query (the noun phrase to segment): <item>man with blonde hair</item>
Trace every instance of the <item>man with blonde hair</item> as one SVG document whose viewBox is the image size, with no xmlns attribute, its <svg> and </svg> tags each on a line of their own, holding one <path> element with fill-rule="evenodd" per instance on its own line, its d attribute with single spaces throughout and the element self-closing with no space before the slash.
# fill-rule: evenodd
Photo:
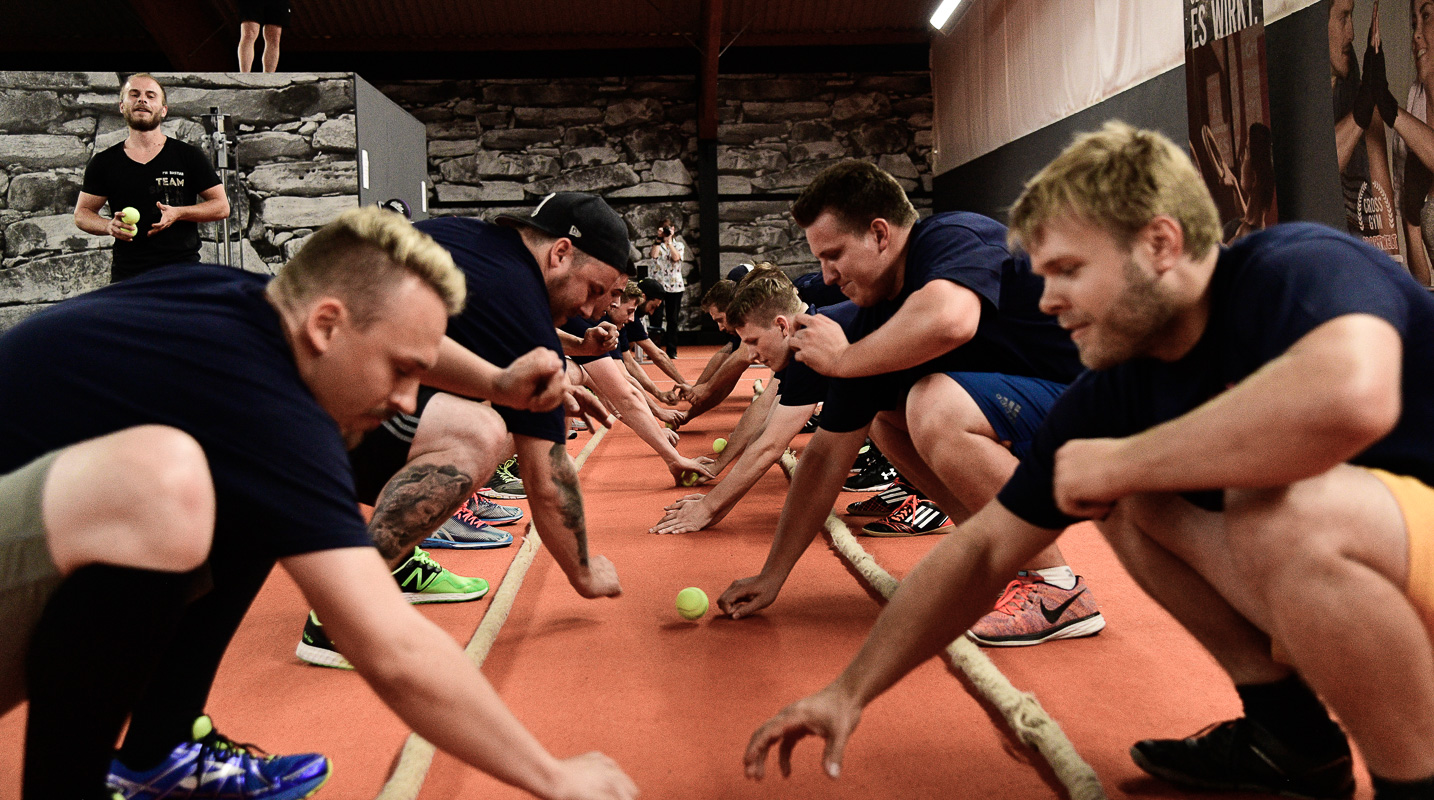
<svg viewBox="0 0 1434 800">
<path fill-rule="evenodd" d="M 215 514 L 208 566 L 187 588 L 199 599 L 138 607 L 132 594 L 84 569 L 59 587 L 31 637 L 30 690 L 67 684 L 75 691 L 48 700 L 50 713 L 30 716 L 25 798 L 160 797 L 203 787 L 223 796 L 273 799 L 308 796 L 329 777 L 329 763 L 317 754 L 261 758 L 217 733 L 202 710 L 225 646 L 274 563 L 278 560 L 344 643 L 357 670 L 413 728 L 464 760 L 540 795 L 557 796 L 576 786 L 586 796 L 631 796 L 631 784 L 612 763 L 594 756 L 559 762 L 541 748 L 511 715 L 448 635 L 410 609 L 361 518 L 346 447 L 395 413 L 413 410 L 420 378 L 471 396 L 548 406 L 561 400 L 557 358 L 547 353 L 503 371 L 481 362 L 443 337 L 446 318 L 463 306 L 465 287 L 445 252 L 399 217 L 374 208 L 352 210 L 318 232 L 278 280 L 208 264 L 160 270 L 72 299 L 36 315 L 0 338 L 0 408 L 4 408 L 0 470 L 6 471 L 82 441 L 152 425 L 172 426 L 199 444 L 212 479 Z M 76 635 L 105 624 L 145 645 L 116 652 L 100 647 L 75 658 Z M 123 752 L 111 765 L 111 748 L 125 716 L 132 713 Z M 131 676 L 120 691 L 94 698 L 114 671 Z"/>
<path fill-rule="evenodd" d="M 727 323 L 738 333 L 753 362 L 772 368 L 774 375 L 763 394 L 747 408 L 709 470 L 715 474 L 732 464 L 732 472 L 705 492 L 687 495 L 666 506 L 664 516 L 649 529 L 651 533 L 674 534 L 698 531 L 719 523 L 781 456 L 802 429 L 827 391 L 827 379 L 792 357 L 790 342 L 799 314 L 821 314 L 848 325 L 857 309 L 850 301 L 818 310 L 802 301 L 791 281 L 778 268 L 758 266 L 743 279 L 725 310 Z"/>
<path fill-rule="evenodd" d="M 762 573 L 735 581 L 717 600 L 720 607 L 735 618 L 749 615 L 774 602 L 789 573 L 818 532 L 869 432 L 882 453 L 929 501 L 912 492 L 900 500 L 885 517 L 862 528 L 871 536 L 908 536 L 945 533 L 989 502 L 1013 471 L 1049 407 L 1080 370 L 1070 338 L 1038 306 L 1040 283 L 1025 258 L 1006 249 L 1004 227 L 986 216 L 954 211 L 921 219 L 895 178 L 869 163 L 850 160 L 826 169 L 802 193 L 792 207 L 828 284 L 839 286 L 858 308 L 847 326 L 823 315 L 798 315 L 790 343 L 798 361 L 830 379 L 817 430 L 803 452 Z M 996 606 L 969 634 L 979 643 L 995 646 L 1022 646 L 1097 634 L 1106 624 L 1088 588 L 1053 544 L 1010 572 Z"/>
<path fill-rule="evenodd" d="M 996 587 L 990 574 L 1048 545 L 1073 520 L 1093 519 L 1135 579 L 1207 649 L 1227 672 L 1244 706 L 1244 715 L 1185 739 L 1144 739 L 1131 749 L 1136 764 L 1157 777 L 1197 788 L 1271 792 L 1293 797 L 1346 798 L 1355 792 L 1349 746 L 1320 700 L 1334 710 L 1361 749 L 1379 800 L 1434 797 L 1434 488 L 1434 375 L 1434 300 L 1386 255 L 1342 233 L 1302 222 L 1276 226 L 1222 250 L 1215 207 L 1183 149 L 1157 133 L 1114 123 L 1082 137 L 1032 179 L 1012 210 L 1012 241 L 1026 249 L 1046 282 L 1041 305 L 1070 330 L 1089 371 L 1074 383 L 1046 419 L 1034 447 L 996 499 L 913 570 L 844 674 L 821 692 L 786 709 L 754 735 L 747 757 L 749 775 L 761 777 L 766 749 L 777 740 L 801 738 L 803 726 L 830 739 L 826 768 L 834 775 L 861 708 L 980 616 L 982 594 Z"/>
</svg>

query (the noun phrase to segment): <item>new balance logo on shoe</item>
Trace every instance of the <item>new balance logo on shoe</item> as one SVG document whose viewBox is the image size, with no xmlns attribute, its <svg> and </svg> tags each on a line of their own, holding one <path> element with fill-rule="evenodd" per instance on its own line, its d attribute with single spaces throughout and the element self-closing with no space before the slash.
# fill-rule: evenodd
<svg viewBox="0 0 1434 800">
<path fill-rule="evenodd" d="M 1048 622 L 1054 624 L 1065 612 L 1086 590 L 1082 589 L 1054 609 L 1049 608 L 1045 605 L 1043 599 L 1040 603 L 1042 612 Z"/>
<path fill-rule="evenodd" d="M 439 573 L 436 572 L 426 575 L 420 570 L 415 569 L 401 582 L 400 587 L 408 590 L 410 581 L 416 583 L 411 591 L 420 592 L 424 592 L 439 577 Z"/>
</svg>

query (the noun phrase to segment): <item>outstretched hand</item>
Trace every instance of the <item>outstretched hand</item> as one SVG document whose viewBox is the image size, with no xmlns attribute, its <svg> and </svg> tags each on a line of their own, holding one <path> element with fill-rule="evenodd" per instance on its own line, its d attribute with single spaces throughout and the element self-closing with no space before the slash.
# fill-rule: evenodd
<svg viewBox="0 0 1434 800">
<path fill-rule="evenodd" d="M 648 532 L 655 534 L 678 534 L 698 531 L 707 527 L 713 521 L 713 514 L 705 508 L 703 501 L 705 494 L 691 494 L 679 499 L 665 508 L 665 514 Z"/>
<path fill-rule="evenodd" d="M 791 752 L 799 741 L 810 734 L 827 740 L 822 756 L 823 770 L 833 779 L 838 778 L 846 744 L 861 717 L 861 708 L 853 702 L 846 701 L 829 687 L 820 692 L 789 705 L 760 727 L 752 736 L 744 756 L 745 775 L 751 780 L 761 780 L 765 774 L 767 753 L 772 746 L 779 743 L 778 764 L 783 777 L 791 777 Z"/>
<path fill-rule="evenodd" d="M 722 613 L 726 614 L 735 620 L 753 614 L 774 602 L 782 586 L 783 580 L 772 580 L 760 575 L 737 580 L 730 585 L 718 599 L 718 606 Z"/>
</svg>

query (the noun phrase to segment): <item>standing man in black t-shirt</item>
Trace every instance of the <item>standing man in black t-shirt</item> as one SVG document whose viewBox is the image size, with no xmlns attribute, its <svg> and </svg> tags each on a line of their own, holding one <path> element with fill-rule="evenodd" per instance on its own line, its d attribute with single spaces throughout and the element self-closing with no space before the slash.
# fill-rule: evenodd
<svg viewBox="0 0 1434 800">
<path fill-rule="evenodd" d="M 161 270 L 69 300 L 24 321 L 0 340 L 0 472 L 17 475 L 59 451 L 52 470 L 81 442 L 156 425 L 178 429 L 200 445 L 212 479 L 215 514 L 208 572 L 186 587 L 149 572 L 99 564 L 76 571 L 52 590 L 29 643 L 26 798 L 110 797 L 103 788 L 115 738 L 133 708 L 124 746 L 108 780 L 127 800 L 187 795 L 197 786 L 233 798 L 307 796 L 327 779 L 329 763 L 319 755 L 260 757 L 217 734 L 201 710 L 215 673 L 189 674 L 190 652 L 222 648 L 277 560 L 345 645 L 345 655 L 399 715 L 441 748 L 537 795 L 560 795 L 552 781 L 575 780 L 586 797 L 632 796 L 631 784 L 609 761 L 590 756 L 559 761 L 544 751 L 509 713 L 450 637 L 412 610 L 399 591 L 360 515 L 347 448 L 396 413 L 414 410 L 421 379 L 467 395 L 546 408 L 561 399 L 558 357 L 542 352 L 507 370 L 480 361 L 443 335 L 447 315 L 461 309 L 466 287 L 446 252 L 394 215 L 371 207 L 353 210 L 319 231 L 274 280 L 211 264 Z M 26 567 L 59 575 L 62 564 L 45 565 L 43 555 Z M 203 594 L 185 609 L 175 608 L 185 593 Z M 13 551 L 1 547 L 7 574 L 13 574 Z"/>
<path fill-rule="evenodd" d="M 1090 371 L 1077 380 L 1049 414 L 1030 453 L 998 496 L 912 571 L 843 675 L 820 693 L 790 706 L 754 735 L 746 757 L 749 776 L 760 777 L 769 745 L 814 731 L 831 740 L 826 770 L 834 775 L 862 707 L 976 620 L 999 572 L 1047 546 L 1075 519 L 1094 519 L 1129 571 L 1221 664 L 1244 705 L 1244 716 L 1185 739 L 1143 740 L 1131 748 L 1135 762 L 1151 774 L 1186 786 L 1344 799 L 1355 793 L 1350 748 L 1322 704 L 1327 703 L 1360 746 L 1379 800 L 1434 797 L 1434 375 L 1434 299 L 1388 256 L 1342 233 L 1300 222 L 1258 232 L 1222 251 L 1217 211 L 1184 149 L 1157 133 L 1114 123 L 1081 138 L 1032 179 L 1012 210 L 1012 240 L 1026 249 L 1046 283 L 1041 305 L 1069 329 Z"/>
<path fill-rule="evenodd" d="M 719 599 L 719 606 L 736 619 L 768 606 L 824 521 L 868 432 L 902 475 L 936 504 L 934 509 L 913 495 L 884 519 L 862 529 L 872 536 L 907 536 L 946 532 L 989 502 L 1015 468 L 1047 410 L 1081 368 L 1070 338 L 1038 305 L 1041 284 L 1025 258 L 1008 252 L 1003 225 L 983 216 L 958 211 L 920 219 L 896 180 L 871 164 L 854 161 L 832 166 L 812 181 L 792 207 L 829 284 L 837 285 L 860 308 L 846 328 L 830 317 L 799 315 L 791 343 L 798 361 L 831 379 L 816 433 L 803 452 L 768 559 L 758 576 L 736 581 Z M 1053 544 L 1012 574 L 993 612 L 972 629 L 971 638 L 984 645 L 1019 646 L 1098 633 L 1106 624 L 1085 584 Z"/>
<path fill-rule="evenodd" d="M 94 156 L 87 167 L 75 212 L 75 224 L 86 233 L 114 237 L 112 283 L 161 266 L 200 261 L 198 223 L 227 219 L 231 210 L 222 183 L 205 154 L 197 148 L 166 136 L 160 127 L 167 110 L 164 88 L 147 72 L 131 76 L 122 87 L 120 110 L 130 131 L 127 139 Z M 120 213 L 130 207 L 140 214 L 136 223 L 125 222 Z M 108 201 L 110 218 L 98 214 Z"/>
</svg>

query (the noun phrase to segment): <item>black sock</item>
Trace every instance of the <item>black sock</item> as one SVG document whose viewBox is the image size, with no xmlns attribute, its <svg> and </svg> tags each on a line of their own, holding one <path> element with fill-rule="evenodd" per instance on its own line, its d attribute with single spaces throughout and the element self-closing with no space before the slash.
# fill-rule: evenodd
<svg viewBox="0 0 1434 800">
<path fill-rule="evenodd" d="M 1346 739 L 1336 723 L 1331 720 L 1322 702 L 1295 673 L 1273 683 L 1237 685 L 1236 689 L 1242 701 L 1246 717 L 1258 723 L 1280 741 L 1296 751 L 1317 758 L 1331 757 L 1348 751 Z"/>
<path fill-rule="evenodd" d="M 169 646 L 175 625 L 193 588 L 194 573 L 176 574 L 94 564 L 80 568 L 61 583 L 48 602 L 32 636 L 27 655 L 27 687 L 30 703 L 26 734 L 23 792 L 25 800 L 74 800 L 111 797 L 104 789 L 116 739 L 133 705 L 150 678 L 159 653 Z"/>
<path fill-rule="evenodd" d="M 216 554 L 211 563 L 212 588 L 207 595 L 190 604 L 177 626 L 183 645 L 170 648 L 157 663 L 154 680 L 136 704 L 118 758 L 129 769 L 142 772 L 154 768 L 166 760 L 175 746 L 191 740 L 193 723 L 204 711 L 212 684 L 225 651 L 250 605 L 262 586 L 274 562 L 269 560 L 254 560 Z"/>
<path fill-rule="evenodd" d="M 1371 774 L 1375 800 L 1434 800 L 1434 776 L 1414 781 L 1394 781 Z"/>
</svg>

